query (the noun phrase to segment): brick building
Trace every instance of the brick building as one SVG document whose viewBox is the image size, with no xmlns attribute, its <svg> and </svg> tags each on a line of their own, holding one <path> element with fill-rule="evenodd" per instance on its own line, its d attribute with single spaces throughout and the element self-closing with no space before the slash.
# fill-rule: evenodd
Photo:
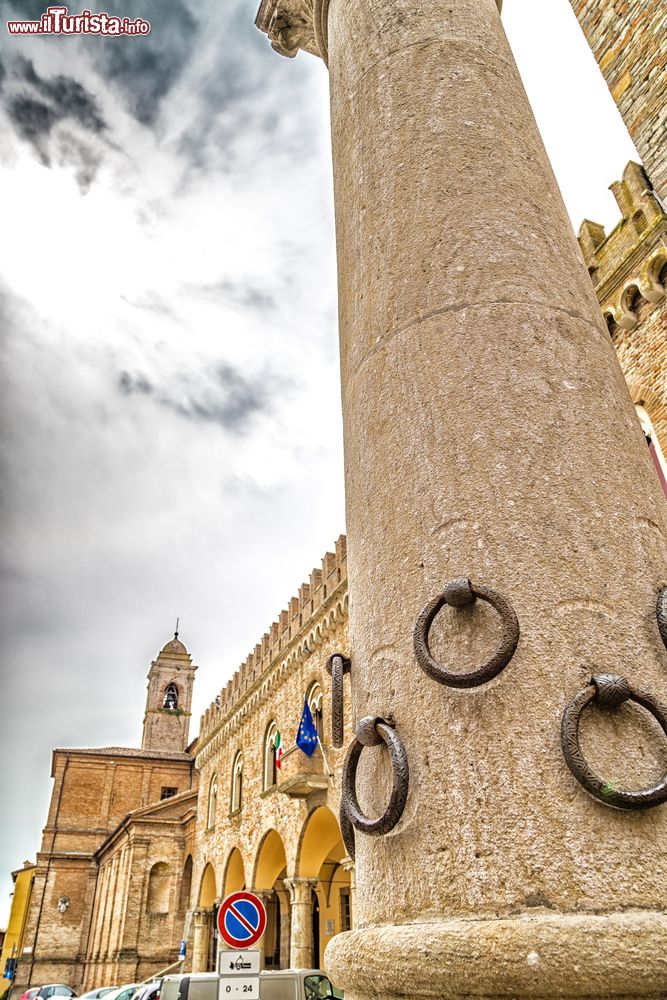
<svg viewBox="0 0 667 1000">
<path fill-rule="evenodd" d="M 352 862 L 346 856 L 337 819 L 344 751 L 332 749 L 328 735 L 330 680 L 324 665 L 331 652 L 348 650 L 346 541 L 343 536 L 325 557 L 201 719 L 200 737 L 187 745 L 195 665 L 177 634 L 161 651 L 149 670 L 142 748 L 56 749 L 53 756 L 54 787 L 42 844 L 34 869 L 15 986 L 18 993 L 31 983 L 65 982 L 79 992 L 104 983 L 140 982 L 177 961 L 181 939 L 188 943 L 187 967 L 204 971 L 215 962 L 214 906 L 231 890 L 249 887 L 264 897 L 270 922 L 262 944 L 267 968 L 320 964 L 329 937 L 352 924 L 354 880 Z M 305 698 L 309 702 L 322 744 L 310 758 L 293 746 Z M 280 768 L 275 759 L 275 735 L 280 728 L 286 752 Z M 351 733 L 349 705 L 346 716 L 346 743 Z"/>
<path fill-rule="evenodd" d="M 91 933 L 93 913 L 99 914 L 100 893 L 108 883 L 98 881 L 99 872 L 106 873 L 107 842 L 116 844 L 120 830 L 131 828 L 130 849 L 122 858 L 138 865 L 139 849 L 130 814 L 146 827 L 145 807 L 154 804 L 159 821 L 165 822 L 158 805 L 165 800 L 193 800 L 197 781 L 191 747 L 187 747 L 194 666 L 183 644 L 175 636 L 163 649 L 151 667 L 145 717 L 143 749 L 112 747 L 90 749 L 64 748 L 54 749 L 52 761 L 53 792 L 40 850 L 37 855 L 16 980 L 19 987 L 29 983 L 64 982 L 80 989 L 89 951 L 100 943 Z M 114 942 L 116 961 L 120 953 L 136 975 L 144 966 L 144 953 L 128 923 L 119 942 Z M 156 962 L 169 945 L 155 940 Z M 118 888 L 117 909 L 108 909 L 108 915 L 120 913 L 122 890 Z M 145 858 L 151 860 L 150 850 L 146 849 Z M 113 877 L 118 879 L 118 862 Z"/>
</svg>

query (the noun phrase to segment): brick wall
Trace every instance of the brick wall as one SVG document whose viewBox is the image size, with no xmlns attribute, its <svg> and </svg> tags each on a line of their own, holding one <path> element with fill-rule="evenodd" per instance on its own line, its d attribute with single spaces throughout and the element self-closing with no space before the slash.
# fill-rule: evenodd
<svg viewBox="0 0 667 1000">
<path fill-rule="evenodd" d="M 580 228 L 579 242 L 633 401 L 646 410 L 663 453 L 667 456 L 667 216 L 651 191 L 647 175 L 639 165 L 631 162 L 626 167 L 622 180 L 610 185 L 622 214 L 620 221 L 608 236 L 599 224 L 586 220 Z"/>
<path fill-rule="evenodd" d="M 667 201 L 667 12 L 664 0 L 569 0 L 585 34 L 656 191 Z"/>
</svg>

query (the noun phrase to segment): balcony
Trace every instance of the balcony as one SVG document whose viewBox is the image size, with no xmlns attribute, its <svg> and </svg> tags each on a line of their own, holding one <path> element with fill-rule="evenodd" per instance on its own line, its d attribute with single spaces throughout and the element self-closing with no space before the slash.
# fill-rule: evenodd
<svg viewBox="0 0 667 1000">
<path fill-rule="evenodd" d="M 328 789 L 330 780 L 320 747 L 318 747 L 312 756 L 308 758 L 299 748 L 288 751 L 282 758 L 282 766 L 278 773 L 275 790 L 281 793 L 294 798 L 305 798 L 314 791 Z"/>
</svg>

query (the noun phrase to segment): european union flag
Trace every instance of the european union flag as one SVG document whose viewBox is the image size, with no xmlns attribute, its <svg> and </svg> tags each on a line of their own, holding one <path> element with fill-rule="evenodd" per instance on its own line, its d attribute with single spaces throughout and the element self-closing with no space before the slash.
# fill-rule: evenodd
<svg viewBox="0 0 667 1000">
<path fill-rule="evenodd" d="M 307 699 L 304 699 L 304 707 L 299 726 L 296 740 L 296 744 L 309 758 L 313 754 L 318 744 L 318 734 Z"/>
</svg>

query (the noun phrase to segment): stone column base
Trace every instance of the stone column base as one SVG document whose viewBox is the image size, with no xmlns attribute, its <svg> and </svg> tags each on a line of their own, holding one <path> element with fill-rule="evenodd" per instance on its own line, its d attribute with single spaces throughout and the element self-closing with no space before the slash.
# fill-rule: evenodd
<svg viewBox="0 0 667 1000">
<path fill-rule="evenodd" d="M 605 915 L 535 914 L 495 919 L 455 919 L 438 922 L 359 929 L 334 937 L 326 948 L 325 967 L 334 984 L 345 991 L 346 1000 L 371 996 L 379 1000 L 424 1000 L 437 997 L 441 1000 L 519 998 L 542 1000 L 586 998 L 624 1000 L 667 998 L 667 912 L 630 911 Z"/>
</svg>

